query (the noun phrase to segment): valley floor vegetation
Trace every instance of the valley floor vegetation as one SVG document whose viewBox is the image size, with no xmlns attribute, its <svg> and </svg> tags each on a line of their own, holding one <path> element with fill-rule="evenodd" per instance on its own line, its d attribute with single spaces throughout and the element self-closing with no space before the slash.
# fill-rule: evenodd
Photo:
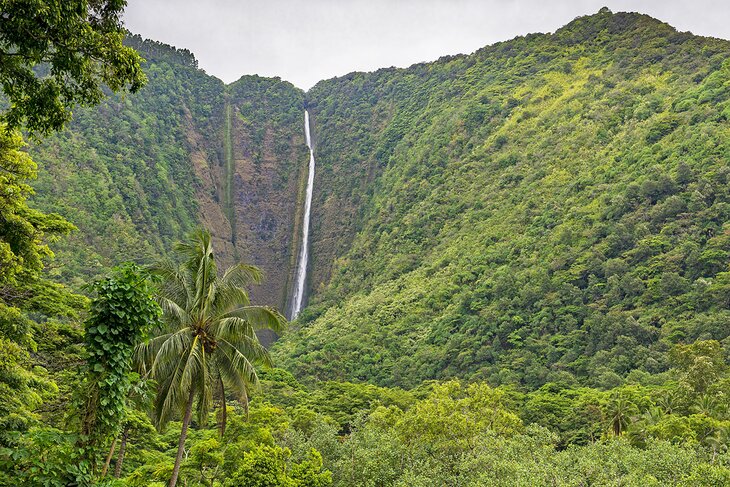
<svg viewBox="0 0 730 487">
<path fill-rule="evenodd" d="M 429 381 L 410 391 L 344 382 L 328 382 L 307 386 L 298 382 L 288 371 L 274 368 L 260 371 L 259 388 L 251 388 L 249 400 L 241 400 L 240 393 L 211 394 L 215 407 L 207 413 L 203 389 L 197 397 L 179 472 L 179 485 L 232 486 L 374 486 L 633 485 L 721 486 L 730 484 L 728 393 L 730 376 L 718 342 L 704 341 L 672 350 L 673 369 L 661 375 L 632 373 L 621 386 L 606 390 L 550 382 L 535 392 L 457 381 Z M 0 460 L 2 485 L 168 485 L 179 453 L 183 411 L 163 430 L 157 429 L 153 386 L 141 376 L 130 371 L 124 380 L 129 386 L 104 440 L 97 443 L 90 458 L 73 411 L 74 390 L 87 391 L 90 374 L 80 378 L 72 369 L 21 368 L 5 354 L 2 371 L 3 390 L 17 399 L 4 398 L 2 446 Z M 50 346 L 35 353 L 35 363 L 78 363 L 84 334 L 72 325 L 46 323 L 43 328 Z M 43 403 L 34 389 L 42 384 Z"/>
</svg>

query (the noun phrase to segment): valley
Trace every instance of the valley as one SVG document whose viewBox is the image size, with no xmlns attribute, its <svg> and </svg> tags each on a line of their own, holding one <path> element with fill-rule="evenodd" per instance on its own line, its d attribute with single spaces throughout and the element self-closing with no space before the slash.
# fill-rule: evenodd
<svg viewBox="0 0 730 487">
<path fill-rule="evenodd" d="M 64 128 L 21 145 L 7 134 L 0 145 L 3 159 L 26 169 L 0 181 L 16 199 L 0 208 L 0 265 L 0 297 L 0 485 L 170 485 L 320 487 L 328 486 L 655 485 L 730 485 L 730 41 L 692 35 L 646 15 L 603 9 L 548 34 L 530 34 L 436 61 L 324 79 L 306 92 L 279 78 L 247 75 L 228 85 L 200 69 L 192 52 L 129 34 L 124 43 L 140 53 L 147 84 L 135 93 L 111 93 L 94 107 L 78 107 Z"/>
</svg>

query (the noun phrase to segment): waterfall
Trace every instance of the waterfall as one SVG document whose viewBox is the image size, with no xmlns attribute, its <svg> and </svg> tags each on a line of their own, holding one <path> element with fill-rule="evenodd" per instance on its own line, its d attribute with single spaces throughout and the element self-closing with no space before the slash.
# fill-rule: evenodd
<svg viewBox="0 0 730 487">
<path fill-rule="evenodd" d="M 299 252 L 296 271 L 294 292 L 291 304 L 290 319 L 295 319 L 298 315 L 302 308 L 306 279 L 309 252 L 308 250 L 309 236 L 310 218 L 314 179 L 315 161 L 310 132 L 309 114 L 307 110 L 304 111 L 304 125 L 306 141 L 310 154 L 304 211 L 302 226 L 301 246 Z"/>
</svg>

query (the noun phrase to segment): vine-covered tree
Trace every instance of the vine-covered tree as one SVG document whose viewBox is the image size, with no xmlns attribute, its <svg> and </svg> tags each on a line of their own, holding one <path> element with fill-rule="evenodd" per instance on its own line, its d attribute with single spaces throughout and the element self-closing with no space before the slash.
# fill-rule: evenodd
<svg viewBox="0 0 730 487">
<path fill-rule="evenodd" d="M 211 405 L 214 387 L 228 387 L 241 398 L 245 398 L 249 387 L 258 384 L 256 365 L 272 365 L 268 352 L 260 343 L 256 331 L 266 329 L 281 333 L 286 321 L 280 313 L 267 307 L 251 306 L 246 285 L 261 282 L 261 273 L 257 268 L 239 262 L 219 275 L 215 261 L 210 232 L 198 229 L 188 241 L 178 244 L 175 250 L 181 262 L 166 261 L 155 267 L 155 273 L 162 277 L 158 300 L 163 310 L 164 327 L 157 336 L 138 347 L 141 368 L 159 384 L 154 406 L 154 418 L 161 429 L 178 411 L 182 411 L 183 422 L 175 464 L 169 485 L 176 485 L 193 408 L 197 399 L 197 411 L 200 421 L 204 422 Z M 225 395 L 222 389 L 223 404 L 225 409 Z"/>
<path fill-rule="evenodd" d="M 90 314 L 85 326 L 87 361 L 87 388 L 82 418 L 81 431 L 89 451 L 87 455 L 93 466 L 97 451 L 94 450 L 106 440 L 117 436 L 124 418 L 126 401 L 131 384 L 129 376 L 135 347 L 159 320 L 160 308 L 154 301 L 148 281 L 148 276 L 132 263 L 115 268 L 111 276 L 98 282 L 93 287 L 97 296 L 92 300 Z"/>
</svg>

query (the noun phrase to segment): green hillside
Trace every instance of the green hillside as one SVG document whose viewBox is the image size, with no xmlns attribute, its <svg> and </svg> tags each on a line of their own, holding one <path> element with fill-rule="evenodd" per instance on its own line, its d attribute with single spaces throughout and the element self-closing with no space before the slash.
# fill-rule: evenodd
<svg viewBox="0 0 730 487">
<path fill-rule="evenodd" d="M 433 63 L 349 75 L 317 84 L 306 96 L 314 120 L 318 169 L 315 191 L 311 306 L 302 314 L 295 331 L 274 346 L 278 363 L 306 380 L 343 379 L 412 387 L 426 379 L 458 377 L 536 388 L 547 382 L 580 383 L 600 387 L 614 387 L 633 369 L 656 373 L 668 368 L 666 352 L 674 343 L 712 338 L 726 341 L 730 330 L 730 223 L 730 124 L 730 42 L 684 34 L 646 15 L 602 12 L 578 19 L 553 34 L 536 34 L 489 46 L 470 55 L 443 58 Z"/>
<path fill-rule="evenodd" d="M 80 284 L 119 261 L 119 255 L 130 255 L 141 261 L 148 261 L 155 255 L 166 250 L 197 223 L 196 178 L 185 141 L 185 131 L 192 127 L 205 133 L 217 131 L 223 98 L 224 83 L 199 71 L 193 54 L 134 37 L 131 42 L 148 60 L 145 70 L 150 83 L 138 93 L 110 97 L 98 108 L 76 110 L 72 123 L 63 131 L 32 146 L 31 154 L 40 164 L 39 178 L 35 184 L 36 194 L 32 202 L 41 209 L 58 212 L 80 228 L 71 238 L 59 244 L 53 270 L 63 280 Z"/>
</svg>

